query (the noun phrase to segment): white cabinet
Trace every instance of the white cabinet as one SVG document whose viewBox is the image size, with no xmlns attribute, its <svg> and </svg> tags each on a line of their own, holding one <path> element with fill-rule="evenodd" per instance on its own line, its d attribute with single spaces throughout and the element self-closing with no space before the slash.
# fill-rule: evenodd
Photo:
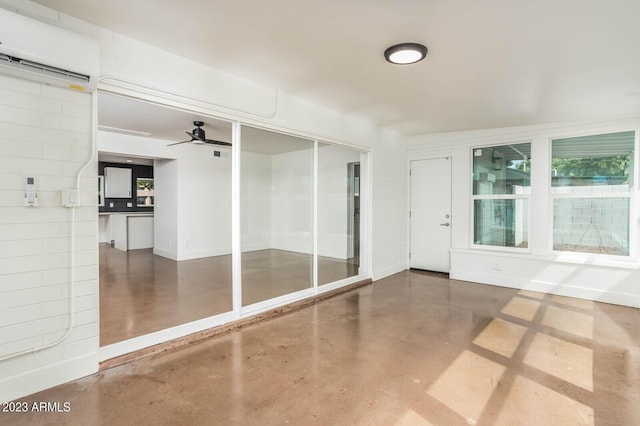
<svg viewBox="0 0 640 426">
<path fill-rule="evenodd" d="M 153 248 L 154 244 L 154 227 L 153 229 L 154 219 L 153 214 L 135 213 L 114 213 L 111 218 L 113 222 L 113 232 L 114 248 L 124 251 L 146 248 Z"/>
<path fill-rule="evenodd" d="M 131 198 L 132 194 L 131 193 L 132 184 L 131 177 L 131 168 L 104 167 L 105 193 L 105 198 Z"/>
<path fill-rule="evenodd" d="M 141 216 L 143 215 L 135 216 L 131 215 L 126 219 L 128 220 L 127 227 L 127 249 L 130 250 L 148 248 L 153 248 L 154 244 L 154 228 L 153 230 L 154 220 L 153 216 Z"/>
</svg>

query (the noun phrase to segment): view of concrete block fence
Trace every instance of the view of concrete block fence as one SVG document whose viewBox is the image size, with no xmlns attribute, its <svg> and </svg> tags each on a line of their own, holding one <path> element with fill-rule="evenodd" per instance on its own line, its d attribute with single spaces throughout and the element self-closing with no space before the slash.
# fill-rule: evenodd
<svg viewBox="0 0 640 426">
<path fill-rule="evenodd" d="M 618 255 L 629 255 L 629 222 L 628 218 L 629 198 L 567 198 L 554 200 L 554 250 L 567 251 L 574 251 Z M 594 187 L 565 187 L 572 192 L 585 192 L 585 189 L 590 190 Z M 627 192 L 628 185 L 606 187 L 607 192 L 615 192 L 618 187 Z"/>
</svg>

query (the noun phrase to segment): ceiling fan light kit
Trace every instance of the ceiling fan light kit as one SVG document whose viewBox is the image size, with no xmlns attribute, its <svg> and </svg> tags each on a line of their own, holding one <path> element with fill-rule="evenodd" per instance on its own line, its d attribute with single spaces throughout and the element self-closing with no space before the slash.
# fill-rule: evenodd
<svg viewBox="0 0 640 426">
<path fill-rule="evenodd" d="M 428 52 L 427 47 L 419 43 L 407 42 L 394 45 L 385 50 L 384 55 L 386 60 L 391 63 L 401 65 L 406 65 L 416 63 L 424 59 Z"/>
<path fill-rule="evenodd" d="M 225 146 L 231 146 L 231 143 L 216 140 L 208 139 L 206 138 L 205 131 L 202 127 L 205 123 L 202 121 L 194 121 L 193 123 L 196 128 L 191 132 L 186 131 L 185 133 L 191 137 L 191 140 L 190 140 L 169 144 L 166 146 L 171 146 L 185 143 L 202 144 L 209 144 Z"/>
</svg>

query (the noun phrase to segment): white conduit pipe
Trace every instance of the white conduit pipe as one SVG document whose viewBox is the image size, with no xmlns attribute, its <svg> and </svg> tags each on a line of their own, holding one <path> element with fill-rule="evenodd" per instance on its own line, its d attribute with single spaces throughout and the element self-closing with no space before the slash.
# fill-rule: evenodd
<svg viewBox="0 0 640 426">
<path fill-rule="evenodd" d="M 37 352 L 56 346 L 67 338 L 73 330 L 75 319 L 75 211 L 76 207 L 71 207 L 70 240 L 70 265 L 69 294 L 69 320 L 66 330 L 63 335 L 51 343 L 19 352 L 0 357 L 0 362 L 10 359 Z M 80 183 L 81 177 L 84 172 L 94 161 L 96 148 L 97 126 L 97 93 L 92 93 L 92 126 L 90 158 L 77 173 L 76 178 L 75 188 L 78 192 L 78 199 L 80 199 Z"/>
<path fill-rule="evenodd" d="M 116 76 L 105 75 L 99 79 L 106 84 L 110 84 L 118 88 L 137 92 L 141 92 L 141 88 L 143 94 L 149 94 L 169 102 L 176 101 L 187 101 L 191 103 L 195 102 L 203 105 L 209 108 L 226 110 L 263 118 L 268 119 L 273 119 L 277 115 L 279 107 L 280 89 L 274 89 L 275 95 L 273 111 L 265 114 L 259 112 L 255 112 L 236 107 L 229 106 L 188 95 L 184 95 L 174 92 L 169 91 L 138 81 L 127 80 Z"/>
</svg>

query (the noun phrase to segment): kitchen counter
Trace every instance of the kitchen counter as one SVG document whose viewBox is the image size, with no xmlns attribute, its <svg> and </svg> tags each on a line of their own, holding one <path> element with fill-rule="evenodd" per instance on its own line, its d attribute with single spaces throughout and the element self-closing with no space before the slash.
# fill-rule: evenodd
<svg viewBox="0 0 640 426">
<path fill-rule="evenodd" d="M 104 238 L 101 236 L 101 242 L 103 239 L 108 242 L 113 241 L 115 248 L 125 251 L 146 248 L 153 248 L 154 242 L 154 231 L 153 226 L 154 214 L 150 212 L 100 212 L 99 215 L 101 219 L 101 229 L 101 234 L 104 228 Z"/>
</svg>

